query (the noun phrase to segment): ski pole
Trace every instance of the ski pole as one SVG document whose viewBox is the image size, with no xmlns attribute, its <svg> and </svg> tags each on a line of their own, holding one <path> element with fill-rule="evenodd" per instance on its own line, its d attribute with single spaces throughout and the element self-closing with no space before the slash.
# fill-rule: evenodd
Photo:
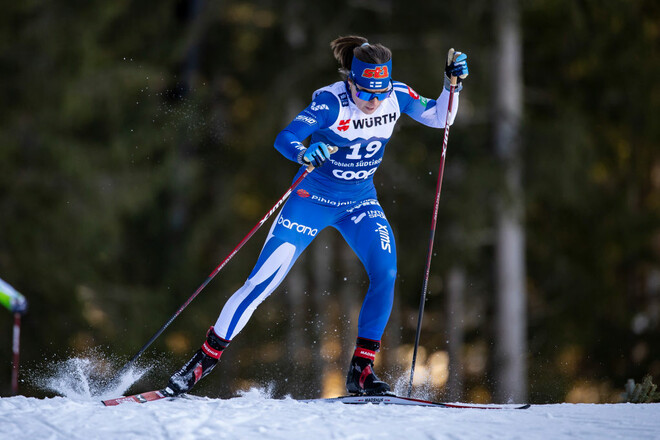
<svg viewBox="0 0 660 440">
<path fill-rule="evenodd" d="M 414 348 L 409 382 L 408 397 L 410 397 L 412 392 L 414 373 L 421 331 L 422 322 L 429 278 L 431 261 L 433 253 L 433 246 L 439 208 L 439 204 L 446 156 L 447 147 L 449 132 L 449 122 L 455 89 L 457 85 L 457 77 L 452 75 L 450 78 L 450 92 L 444 130 L 444 137 L 438 177 L 436 191 L 434 208 L 431 226 L 431 231 L 429 243 L 423 283 L 418 318 Z"/>
<path fill-rule="evenodd" d="M 18 313 L 14 313 L 14 319 L 13 332 L 12 345 L 13 359 L 12 366 L 11 387 L 12 395 L 18 395 L 18 384 L 19 362 L 20 339 L 21 321 L 21 314 L 17 312 Z"/>
<path fill-rule="evenodd" d="M 314 170 L 314 166 L 310 164 L 306 169 L 294 182 L 284 194 L 266 214 L 239 243 L 230 253 L 213 271 L 197 289 L 169 319 L 147 342 L 116 374 L 116 378 L 120 377 L 130 367 L 179 315 L 199 294 L 236 254 L 244 245 L 284 202 L 305 177 Z M 329 149 L 331 154 L 337 151 L 339 148 L 331 146 Z"/>
</svg>

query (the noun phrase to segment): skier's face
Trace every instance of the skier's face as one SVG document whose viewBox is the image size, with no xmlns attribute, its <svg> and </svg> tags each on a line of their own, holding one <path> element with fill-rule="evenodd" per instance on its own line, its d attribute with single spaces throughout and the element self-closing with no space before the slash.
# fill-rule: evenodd
<svg viewBox="0 0 660 440">
<path fill-rule="evenodd" d="M 383 89 L 365 89 L 355 85 L 350 79 L 349 83 L 353 100 L 357 107 L 365 114 L 372 114 L 377 110 L 381 103 L 381 99 L 388 97 L 391 92 L 390 87 Z M 367 98 L 366 100 L 360 97 Z M 379 96 L 374 96 L 375 94 Z"/>
</svg>

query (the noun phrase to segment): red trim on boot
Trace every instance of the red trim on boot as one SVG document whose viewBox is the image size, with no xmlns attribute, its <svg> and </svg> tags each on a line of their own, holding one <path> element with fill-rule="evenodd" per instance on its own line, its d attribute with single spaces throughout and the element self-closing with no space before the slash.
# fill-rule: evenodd
<svg viewBox="0 0 660 440">
<path fill-rule="evenodd" d="M 370 365 L 367 365 L 363 370 L 359 379 L 359 386 L 363 391 L 364 389 L 364 385 L 367 378 L 371 373 L 372 375 L 372 370 Z"/>
<path fill-rule="evenodd" d="M 218 359 L 221 357 L 223 351 L 230 342 L 224 339 L 219 337 L 215 331 L 212 325 L 208 330 L 206 335 L 207 339 L 202 346 L 202 351 L 211 358 Z M 215 342 L 215 345 L 225 345 L 221 348 L 217 349 L 213 347 L 209 344 L 209 335 L 211 335 L 213 339 L 212 342 Z M 222 342 L 218 344 L 218 340 Z"/>
<path fill-rule="evenodd" d="M 356 349 L 353 356 L 368 359 L 372 361 L 374 361 L 376 356 L 376 352 L 371 350 L 365 349 L 367 348 L 356 347 Z"/>
<path fill-rule="evenodd" d="M 207 341 L 205 341 L 201 348 L 204 353 L 210 357 L 215 358 L 213 359 L 218 359 L 221 357 L 223 350 L 216 350 L 209 345 Z"/>
<path fill-rule="evenodd" d="M 208 330 L 207 331 L 206 337 L 208 338 L 208 337 L 211 332 L 220 340 L 228 345 L 231 341 L 220 337 L 215 331 L 214 328 L 214 326 L 210 326 Z"/>
<path fill-rule="evenodd" d="M 194 379 L 194 383 L 196 383 L 201 379 L 203 372 L 203 368 L 200 362 L 195 368 L 193 371 Z"/>
</svg>

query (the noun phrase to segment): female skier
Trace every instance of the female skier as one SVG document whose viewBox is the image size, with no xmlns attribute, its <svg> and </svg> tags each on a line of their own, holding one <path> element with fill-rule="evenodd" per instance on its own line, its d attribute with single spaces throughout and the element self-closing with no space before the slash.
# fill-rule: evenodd
<svg viewBox="0 0 660 440">
<path fill-rule="evenodd" d="M 339 64 L 343 80 L 315 91 L 311 103 L 275 138 L 275 148 L 288 159 L 302 165 L 296 179 L 310 163 L 317 169 L 303 180 L 274 221 L 256 265 L 244 285 L 231 296 L 224 306 L 214 326 L 209 329 L 204 344 L 185 365 L 170 378 L 166 392 L 176 395 L 187 392 L 202 378 L 209 374 L 232 339 L 241 331 L 256 308 L 282 281 L 298 257 L 320 231 L 329 226 L 338 230 L 360 259 L 367 271 L 370 282 L 359 316 L 356 348 L 349 366 L 346 383 L 347 391 L 354 394 L 380 394 L 390 390 L 389 385 L 378 379 L 373 370 L 375 355 L 379 351 L 381 337 L 391 312 L 397 267 L 394 237 L 391 227 L 377 199 L 373 176 L 383 158 L 385 147 L 400 116 L 404 113 L 425 125 L 436 128 L 444 128 L 449 98 L 449 76 L 465 78 L 468 72 L 466 55 L 450 49 L 445 73 L 445 86 L 437 100 L 423 98 L 405 84 L 392 79 L 392 51 L 380 44 L 369 44 L 364 37 L 349 36 L 336 39 L 329 44 Z M 459 100 L 457 94 L 453 99 L 450 124 L 455 116 Z M 305 147 L 302 142 L 311 136 L 310 147 Z M 332 145 L 339 148 L 331 157 Z M 460 81 L 456 91 L 462 88 Z"/>
</svg>

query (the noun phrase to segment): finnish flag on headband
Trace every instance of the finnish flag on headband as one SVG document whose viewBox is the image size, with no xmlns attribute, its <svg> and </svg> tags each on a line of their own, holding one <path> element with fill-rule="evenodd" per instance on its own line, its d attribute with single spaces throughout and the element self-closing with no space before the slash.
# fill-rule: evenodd
<svg viewBox="0 0 660 440">
<path fill-rule="evenodd" d="M 391 59 L 385 63 L 381 64 L 375 64 L 363 62 L 354 56 L 351 65 L 351 79 L 359 86 L 366 89 L 383 89 L 389 86 L 391 79 L 392 61 Z"/>
</svg>

